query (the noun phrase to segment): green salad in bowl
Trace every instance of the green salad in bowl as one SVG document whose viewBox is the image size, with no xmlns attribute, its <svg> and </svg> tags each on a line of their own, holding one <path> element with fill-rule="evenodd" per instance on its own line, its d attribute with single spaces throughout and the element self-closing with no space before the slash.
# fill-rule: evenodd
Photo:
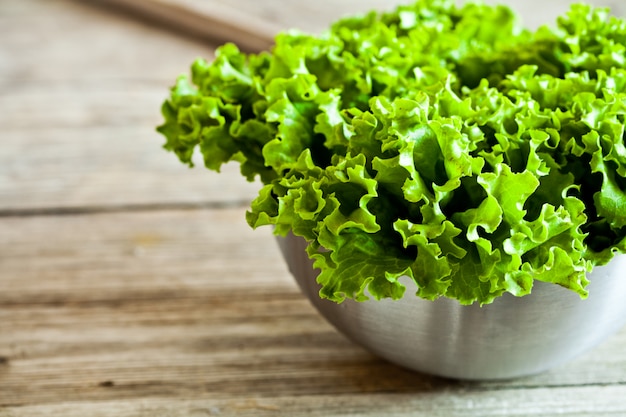
<svg viewBox="0 0 626 417">
<path fill-rule="evenodd" d="M 193 63 L 190 76 L 180 76 L 162 108 L 165 121 L 158 129 L 166 138 L 165 147 L 188 165 L 199 150 L 207 167 L 218 171 L 225 162 L 238 161 L 243 177 L 263 184 L 246 217 L 252 227 L 272 225 L 288 267 L 302 290 L 319 312 L 342 333 L 379 356 L 414 370 L 462 379 L 510 378 L 544 371 L 583 353 L 619 329 L 626 320 L 626 255 L 626 21 L 612 16 L 609 10 L 576 3 L 552 25 L 525 30 L 509 7 L 471 3 L 460 6 L 449 0 L 420 0 L 389 12 L 342 18 L 319 36 L 292 31 L 279 34 L 271 51 L 248 55 L 230 43 L 219 48 L 211 62 L 200 59 Z"/>
</svg>

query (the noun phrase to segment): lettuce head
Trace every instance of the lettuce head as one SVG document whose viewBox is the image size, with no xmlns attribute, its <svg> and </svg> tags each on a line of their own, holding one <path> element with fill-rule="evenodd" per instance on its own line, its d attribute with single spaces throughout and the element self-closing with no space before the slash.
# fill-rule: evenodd
<svg viewBox="0 0 626 417">
<path fill-rule="evenodd" d="M 158 129 L 166 138 L 165 148 L 189 165 L 198 149 L 203 154 L 206 167 L 218 171 L 224 162 L 239 161 L 243 177 L 263 184 L 246 217 L 252 228 L 271 224 L 278 235 L 294 234 L 308 240 L 308 253 L 319 270 L 320 297 L 336 301 L 408 297 L 398 278 L 408 276 L 417 283 L 417 296 L 430 300 L 444 296 L 466 304 L 487 304 L 506 292 L 520 297 L 530 293 L 535 281 L 554 283 L 586 297 L 587 272 L 626 250 L 626 21 L 611 16 L 609 10 L 577 3 L 553 25 L 531 31 L 523 28 L 510 8 L 471 3 L 459 7 L 451 0 L 421 0 L 389 12 L 342 18 L 319 36 L 292 31 L 278 34 L 271 51 L 245 55 L 234 44 L 221 45 L 211 63 L 199 58 L 192 64 L 190 76 L 180 76 L 162 107 L 164 122 Z"/>
</svg>

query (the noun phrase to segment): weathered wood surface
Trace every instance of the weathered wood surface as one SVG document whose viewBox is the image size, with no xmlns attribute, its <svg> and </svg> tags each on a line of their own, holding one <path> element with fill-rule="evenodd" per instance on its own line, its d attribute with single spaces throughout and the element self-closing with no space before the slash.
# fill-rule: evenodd
<svg viewBox="0 0 626 417">
<path fill-rule="evenodd" d="M 216 210 L 165 210 L 74 215 L 10 217 L 0 220 L 1 239 L 0 354 L 5 359 L 0 368 L 0 416 L 73 415 L 133 416 L 140 415 L 255 415 L 323 416 L 340 415 L 413 415 L 417 410 L 435 416 L 480 415 L 626 415 L 626 332 L 622 332 L 582 358 L 549 373 L 508 382 L 475 384 L 454 382 L 412 373 L 375 358 L 342 337 L 320 318 L 299 293 L 284 266 L 268 230 L 250 231 L 243 221 L 240 207 Z"/>
<path fill-rule="evenodd" d="M 233 165 L 219 175 L 186 168 L 162 150 L 154 126 L 159 122 L 158 107 L 172 81 L 197 56 L 210 57 L 214 46 L 193 41 L 100 7 L 69 0 L 0 0 L 0 315 L 0 417 L 157 416 L 444 416 L 626 416 L 626 329 L 586 355 L 548 373 L 507 382 L 463 383 L 412 373 L 375 358 L 334 331 L 303 298 L 287 272 L 268 228 L 251 231 L 244 222 L 244 211 L 257 186 L 242 181 Z M 237 0 L 243 9 L 280 3 Z M 313 24 L 308 15 L 290 20 L 295 25 Z M 544 13 L 553 13 L 563 1 L 553 3 Z M 304 10 L 290 1 L 286 10 Z M 331 9 L 329 1 L 316 4 Z"/>
<path fill-rule="evenodd" d="M 124 16 L 77 2 L 28 0 L 23 2 L 0 1 L 0 118 L 2 141 L 0 148 L 0 210 L 91 207 L 129 205 L 180 204 L 249 200 L 256 195 L 256 185 L 248 183 L 239 176 L 237 167 L 229 166 L 224 175 L 210 175 L 203 167 L 191 170 L 179 163 L 174 156 L 161 150 L 162 138 L 154 130 L 161 121 L 160 106 L 177 75 L 185 71 L 196 56 L 211 57 L 214 46 L 196 43 L 139 23 Z"/>
</svg>

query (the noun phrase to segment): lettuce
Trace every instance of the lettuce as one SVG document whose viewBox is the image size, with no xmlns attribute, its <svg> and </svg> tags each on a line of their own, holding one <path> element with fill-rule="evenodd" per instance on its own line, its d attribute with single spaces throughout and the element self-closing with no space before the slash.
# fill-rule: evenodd
<svg viewBox="0 0 626 417">
<path fill-rule="evenodd" d="M 325 34 L 314 36 L 294 31 L 280 34 L 271 52 L 243 54 L 231 43 L 218 48 L 214 61 L 196 60 L 189 76 L 180 76 L 162 110 L 165 121 L 158 129 L 166 138 L 165 148 L 189 165 L 196 148 L 202 152 L 206 167 L 217 171 L 228 161 L 238 161 L 247 180 L 260 179 L 263 185 L 246 218 L 252 228 L 271 224 L 278 235 L 292 233 L 309 241 L 308 253 L 319 270 L 320 296 L 340 303 L 346 298 L 358 300 L 403 297 L 405 288 L 398 279 L 406 275 L 417 283 L 417 296 L 430 300 L 445 296 L 464 304 L 489 303 L 506 292 L 520 297 L 530 293 L 535 281 L 551 282 L 587 296 L 587 272 L 626 251 L 626 21 L 610 16 L 609 10 L 576 4 L 551 27 L 545 26 L 533 32 L 522 28 L 510 8 L 470 3 L 460 7 L 447 0 L 420 0 L 387 13 L 375 13 L 338 20 Z"/>
</svg>

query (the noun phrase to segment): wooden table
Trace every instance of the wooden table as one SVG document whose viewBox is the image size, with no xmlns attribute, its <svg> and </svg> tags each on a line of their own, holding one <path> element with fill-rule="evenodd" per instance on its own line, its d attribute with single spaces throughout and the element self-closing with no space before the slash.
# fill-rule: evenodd
<svg viewBox="0 0 626 417">
<path fill-rule="evenodd" d="M 153 130 L 160 121 L 159 107 L 176 75 L 185 71 L 196 56 L 210 57 L 215 45 L 190 39 L 91 4 L 67 0 L 0 1 L 0 417 L 157 416 L 545 416 L 626 416 L 626 329 L 590 353 L 546 374 L 505 382 L 473 383 L 452 381 L 409 372 L 370 355 L 334 331 L 301 296 L 282 261 L 269 229 L 249 230 L 243 215 L 257 187 L 239 178 L 237 167 L 228 166 L 221 175 L 186 168 L 160 148 L 162 140 Z M 553 3 L 552 14 L 564 1 Z"/>
</svg>

